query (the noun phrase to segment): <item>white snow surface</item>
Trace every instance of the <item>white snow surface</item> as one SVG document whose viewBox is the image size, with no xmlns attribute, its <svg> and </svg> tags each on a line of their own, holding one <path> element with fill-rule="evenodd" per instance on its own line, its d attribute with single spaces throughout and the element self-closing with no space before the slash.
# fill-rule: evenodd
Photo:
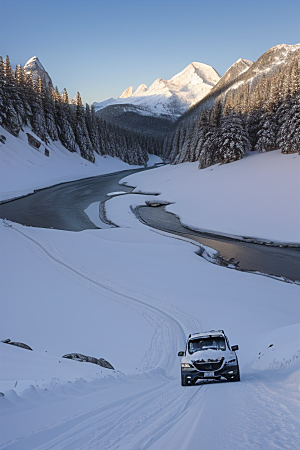
<svg viewBox="0 0 300 450">
<path fill-rule="evenodd" d="M 196 255 L 197 245 L 167 234 L 154 231 L 140 223 L 131 212 L 130 206 L 144 203 L 147 195 L 125 194 L 111 197 L 106 204 L 108 218 L 118 224 L 119 228 L 71 232 L 26 227 L 5 221 L 0 223 L 1 249 L 0 266 L 2 310 L 0 321 L 1 339 L 23 342 L 33 347 L 33 352 L 1 343 L 0 400 L 0 449 L 21 450 L 48 449 L 123 450 L 226 449 L 297 449 L 300 438 L 300 399 L 299 286 L 282 282 L 266 277 L 232 270 L 212 264 Z M 251 191 L 264 214 L 265 200 L 255 183 L 261 187 L 259 173 L 264 172 L 266 185 L 273 183 L 269 198 L 277 195 L 276 182 L 285 190 L 276 202 L 278 221 L 282 212 L 293 208 L 294 204 L 286 202 L 292 191 L 296 200 L 293 164 L 297 163 L 292 155 L 285 156 L 273 152 L 265 155 L 252 155 L 239 162 L 198 171 L 195 164 L 159 168 L 130 177 L 126 181 L 142 190 L 160 191 L 164 200 L 173 200 L 183 218 L 189 209 L 183 207 L 184 185 L 186 203 L 191 210 L 198 206 L 199 193 L 205 189 L 207 196 L 217 182 L 224 202 L 231 206 L 231 178 L 241 183 L 238 187 L 240 212 Z M 241 373 L 241 383 L 207 383 L 190 387 L 181 387 L 179 350 L 183 350 L 187 334 L 211 329 L 225 329 L 232 345 L 237 344 Z M 74 352 L 106 359 L 117 369 L 112 371 L 93 364 L 66 360 L 61 355 Z M 23 170 L 28 171 L 19 150 L 30 152 L 25 145 L 15 148 L 15 173 L 12 157 L 10 174 L 16 184 Z M 12 179 L 5 193 L 25 189 L 29 178 L 16 188 Z M 248 185 L 247 170 L 253 175 L 255 161 L 258 178 Z M 44 182 L 49 184 L 54 173 L 49 167 L 49 173 Z M 217 216 L 215 203 L 209 210 L 216 220 Z M 221 213 L 218 225 L 222 228 L 226 224 Z M 111 161 L 111 171 L 118 167 L 119 161 Z M 237 232 L 248 219 L 238 221 Z M 198 180 L 206 178 L 206 187 Z M 31 173 L 39 172 L 39 165 Z M 71 170 L 64 175 L 71 178 Z M 74 163 L 74 174 L 79 166 Z"/>
<path fill-rule="evenodd" d="M 154 114 L 180 115 L 191 106 L 202 99 L 220 79 L 219 74 L 211 66 L 197 62 L 193 62 L 182 71 L 168 80 L 156 79 L 148 89 L 145 84 L 141 84 L 134 93 L 132 86 L 125 90 L 117 100 L 110 99 L 109 103 L 105 102 L 94 103 L 96 111 L 110 104 L 131 104 L 146 108 Z"/>
<path fill-rule="evenodd" d="M 138 173 L 124 179 L 130 186 L 137 186 L 133 192 L 160 193 L 152 199 L 174 202 L 165 209 L 178 215 L 182 223 L 194 229 L 207 230 L 222 234 L 253 237 L 279 242 L 300 243 L 300 156 L 296 154 L 284 155 L 278 150 L 261 154 L 254 152 L 246 156 L 241 160 L 225 165 L 218 164 L 198 171 L 198 163 L 186 163 L 174 166 L 167 165 L 145 173 Z"/>
</svg>

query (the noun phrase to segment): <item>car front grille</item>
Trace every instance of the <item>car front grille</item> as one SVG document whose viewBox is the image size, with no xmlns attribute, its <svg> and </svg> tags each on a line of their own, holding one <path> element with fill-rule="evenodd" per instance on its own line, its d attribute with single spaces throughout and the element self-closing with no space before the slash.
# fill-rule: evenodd
<svg viewBox="0 0 300 450">
<path fill-rule="evenodd" d="M 206 362 L 200 361 L 194 361 L 193 363 L 197 370 L 202 371 L 213 371 L 217 370 L 221 368 L 223 362 L 223 358 L 219 361 L 204 361 Z"/>
</svg>

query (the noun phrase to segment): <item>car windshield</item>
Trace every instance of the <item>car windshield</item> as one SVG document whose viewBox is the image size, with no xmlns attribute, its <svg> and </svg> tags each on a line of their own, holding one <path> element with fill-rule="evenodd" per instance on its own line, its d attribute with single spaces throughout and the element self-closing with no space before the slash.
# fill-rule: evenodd
<svg viewBox="0 0 300 450">
<path fill-rule="evenodd" d="M 226 346 L 224 337 L 219 336 L 221 337 L 208 337 L 193 339 L 189 341 L 188 345 L 188 349 L 190 354 L 194 353 L 194 352 L 208 349 L 221 350 L 226 350 Z"/>
</svg>

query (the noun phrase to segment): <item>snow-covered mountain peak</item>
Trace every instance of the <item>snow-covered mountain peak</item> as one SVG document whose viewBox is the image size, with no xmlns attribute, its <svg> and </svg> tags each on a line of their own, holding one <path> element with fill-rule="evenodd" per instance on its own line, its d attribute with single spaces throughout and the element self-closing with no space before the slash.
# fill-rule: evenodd
<svg viewBox="0 0 300 450">
<path fill-rule="evenodd" d="M 30 58 L 27 62 L 24 67 L 29 70 L 34 70 L 32 69 L 39 68 L 41 70 L 45 70 L 40 61 L 38 57 L 37 56 L 33 56 L 35 57 Z"/>
<path fill-rule="evenodd" d="M 254 63 L 250 60 L 240 58 L 235 62 L 233 63 L 223 76 L 220 81 L 220 84 L 228 83 L 234 80 L 240 75 L 244 72 L 246 72 L 253 64 Z"/>
<path fill-rule="evenodd" d="M 147 90 L 148 88 L 146 84 L 141 84 L 134 93 L 134 95 L 139 95 Z"/>
<path fill-rule="evenodd" d="M 134 93 L 132 87 L 127 88 L 115 102 L 120 104 L 127 103 L 135 105 L 149 111 L 150 114 L 156 115 L 167 115 L 175 119 L 182 114 L 191 106 L 201 100 L 221 78 L 214 68 L 206 64 L 197 62 L 193 62 L 180 72 L 167 81 L 162 78 L 156 79 L 148 88 L 145 84 L 141 84 Z M 106 105 L 104 101 L 100 103 L 94 103 L 96 110 L 103 109 Z"/>
<path fill-rule="evenodd" d="M 182 85 L 186 86 L 188 84 L 193 84 L 204 83 L 213 86 L 220 80 L 220 76 L 213 67 L 206 64 L 197 62 L 194 62 L 189 65 L 182 71 L 176 75 L 172 77 L 169 81 L 177 85 Z"/>
<path fill-rule="evenodd" d="M 32 73 L 33 79 L 37 80 L 39 76 L 40 76 L 43 82 L 48 86 L 52 88 L 53 88 L 52 80 L 51 79 L 49 75 L 41 63 L 38 57 L 34 56 L 28 60 L 24 67 L 25 72 L 28 73 Z"/>
<path fill-rule="evenodd" d="M 121 95 L 119 98 L 127 98 L 132 96 L 133 94 L 133 87 L 131 86 L 125 90 Z"/>
</svg>

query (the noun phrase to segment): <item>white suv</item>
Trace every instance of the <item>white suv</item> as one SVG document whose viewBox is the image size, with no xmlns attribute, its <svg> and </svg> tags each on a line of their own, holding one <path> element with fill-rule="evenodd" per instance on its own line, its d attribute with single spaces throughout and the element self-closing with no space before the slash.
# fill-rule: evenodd
<svg viewBox="0 0 300 450">
<path fill-rule="evenodd" d="M 236 353 L 238 349 L 237 345 L 231 347 L 229 343 L 228 339 L 223 330 L 203 332 L 189 335 L 187 342 L 185 351 L 180 351 L 177 355 L 182 357 L 181 364 L 181 382 L 182 386 L 193 385 L 197 380 L 210 379 L 214 379 L 219 380 L 224 377 L 227 381 L 240 381 L 240 376 L 238 360 Z"/>
</svg>

